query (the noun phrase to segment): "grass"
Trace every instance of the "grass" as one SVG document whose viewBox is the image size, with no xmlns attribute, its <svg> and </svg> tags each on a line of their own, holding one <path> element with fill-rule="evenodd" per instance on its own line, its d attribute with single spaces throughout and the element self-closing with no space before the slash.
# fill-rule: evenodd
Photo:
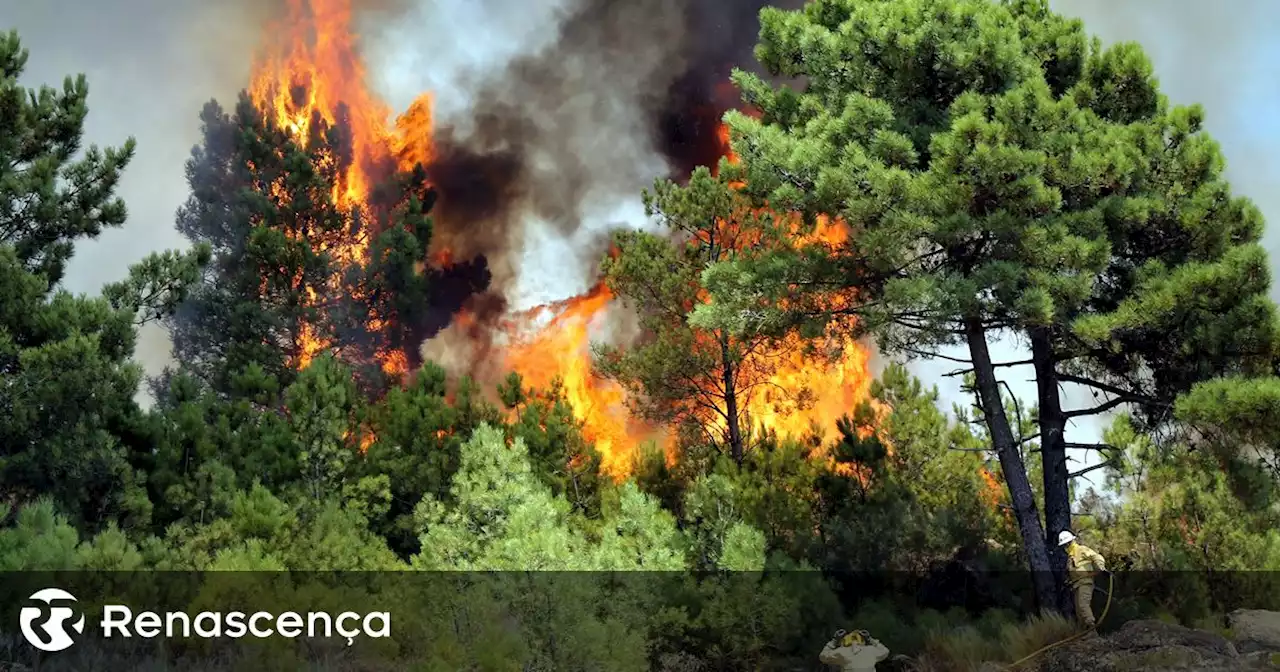
<svg viewBox="0 0 1280 672">
<path fill-rule="evenodd" d="M 1057 613 L 1044 613 L 1039 616 L 1033 617 L 1024 623 L 1007 625 L 1002 629 L 1001 636 L 1004 652 L 1009 662 L 1020 659 L 1044 647 L 1067 638 L 1078 633 L 1079 629 L 1076 623 Z"/>
<path fill-rule="evenodd" d="M 977 628 L 966 626 L 946 632 L 936 631 L 930 634 L 926 640 L 925 647 L 914 667 L 915 672 L 977 672 L 989 661 L 1011 663 L 1047 646 L 1060 641 L 1078 632 L 1075 623 L 1055 613 L 1045 613 L 1021 623 L 1010 623 L 1002 626 L 997 637 L 986 636 Z"/>
</svg>

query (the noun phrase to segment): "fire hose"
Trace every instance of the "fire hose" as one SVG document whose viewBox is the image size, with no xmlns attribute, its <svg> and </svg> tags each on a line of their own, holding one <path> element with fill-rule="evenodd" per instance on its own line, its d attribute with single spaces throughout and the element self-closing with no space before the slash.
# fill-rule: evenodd
<svg viewBox="0 0 1280 672">
<path fill-rule="evenodd" d="M 1112 573 L 1107 570 L 1108 585 L 1106 602 L 1101 615 L 1091 628 L 1085 629 L 1077 633 L 1043 647 L 1003 668 L 1011 670 L 1049 650 L 1061 645 L 1077 640 L 1092 632 L 1096 631 L 1097 625 L 1105 619 L 1111 603 L 1114 584 L 1114 579 Z"/>
</svg>

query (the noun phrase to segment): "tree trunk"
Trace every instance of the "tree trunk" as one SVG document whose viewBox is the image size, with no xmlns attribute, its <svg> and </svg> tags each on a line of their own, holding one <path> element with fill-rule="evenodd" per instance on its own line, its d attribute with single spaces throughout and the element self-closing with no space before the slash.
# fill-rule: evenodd
<svg viewBox="0 0 1280 672">
<path fill-rule="evenodd" d="M 1009 489 L 1016 519 L 1028 559 L 1037 600 L 1041 607 L 1048 607 L 1056 604 L 1055 582 L 1046 547 L 1044 534 L 1031 485 L 1005 410 L 989 352 L 985 329 L 981 321 L 975 318 L 967 318 L 964 324 L 980 402 L 991 439 L 999 460 L 1005 481 Z"/>
<path fill-rule="evenodd" d="M 728 434 L 728 440 L 732 459 L 739 465 L 743 464 L 744 454 L 744 448 L 740 422 L 735 380 L 735 371 L 730 355 L 730 345 L 728 335 L 722 332 L 720 336 L 720 343 L 722 359 L 722 377 L 726 407 L 725 412 Z"/>
<path fill-rule="evenodd" d="M 1066 582 L 1067 562 L 1066 552 L 1056 544 L 1056 534 L 1071 527 L 1070 491 L 1066 455 L 1065 429 L 1066 419 L 1061 404 L 1053 346 L 1048 331 L 1042 328 L 1031 331 L 1032 357 L 1037 382 L 1039 423 L 1046 530 L 1050 563 L 1056 580 L 1057 590 L 1056 609 L 1067 616 L 1074 614 L 1074 601 Z"/>
</svg>

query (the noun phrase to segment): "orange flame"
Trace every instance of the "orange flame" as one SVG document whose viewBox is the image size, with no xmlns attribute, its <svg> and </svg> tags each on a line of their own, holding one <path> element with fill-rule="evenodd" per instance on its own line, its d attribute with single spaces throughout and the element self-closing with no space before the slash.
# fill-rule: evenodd
<svg viewBox="0 0 1280 672">
<path fill-rule="evenodd" d="M 332 189 L 333 202 L 363 222 L 373 221 L 367 202 L 375 173 L 395 168 L 406 169 L 430 160 L 431 100 L 428 94 L 421 96 L 391 125 L 391 110 L 370 91 L 352 27 L 351 0 L 288 0 L 285 19 L 270 30 L 271 43 L 280 47 L 261 54 L 256 62 L 248 91 L 258 109 L 305 146 L 311 142 L 317 118 L 330 127 L 341 124 L 349 131 L 349 157 Z M 318 353 L 332 346 L 318 335 L 313 325 L 305 323 L 301 328 L 297 368 L 305 368 Z M 367 262 L 368 234 L 351 235 L 331 251 L 343 263 Z M 378 362 L 387 373 L 406 373 L 407 361 L 402 352 L 380 353 Z M 308 287 L 309 305 L 315 305 L 318 288 Z"/>
<path fill-rule="evenodd" d="M 584 438 L 594 444 L 601 457 L 601 469 L 619 481 L 632 472 L 636 450 L 643 442 L 656 438 L 656 430 L 631 420 L 626 407 L 626 393 L 619 385 L 596 376 L 592 370 L 590 346 L 592 330 L 615 296 L 602 284 L 598 284 L 582 295 L 533 309 L 522 316 L 524 322 L 532 322 L 547 312 L 555 313 L 549 323 L 540 328 L 517 324 L 512 330 L 513 342 L 505 354 L 507 366 L 519 373 L 529 386 L 546 389 L 558 376 L 567 401 L 582 426 Z"/>
<path fill-rule="evenodd" d="M 546 386 L 556 375 L 562 377 L 567 397 L 588 438 L 602 454 L 604 470 L 619 480 L 631 473 L 640 444 L 659 435 L 655 429 L 630 420 L 626 412 L 626 392 L 615 383 L 601 379 L 591 370 L 590 327 L 601 317 L 614 298 L 602 283 L 585 294 L 541 308 L 556 314 L 549 324 L 533 336 L 519 339 L 507 354 L 507 364 L 534 386 Z M 759 356 L 770 366 L 770 374 L 756 393 L 745 395 L 743 409 L 745 417 L 751 424 L 784 436 L 800 437 L 815 429 L 830 438 L 836 430 L 836 419 L 853 411 L 869 395 L 872 378 L 869 351 L 859 343 L 833 328 L 820 358 L 812 356 L 799 336 L 788 337 Z M 838 244 L 847 238 L 848 230 L 842 223 L 823 220 L 802 242 L 810 244 Z M 728 128 L 721 126 L 720 135 L 729 162 L 737 162 L 728 145 Z M 799 404 L 792 396 L 799 390 L 808 391 Z M 674 460 L 671 442 L 665 442 L 669 462 Z M 707 418 L 707 422 L 714 427 L 718 419 Z"/>
<path fill-rule="evenodd" d="M 363 204 L 368 196 L 370 185 L 368 170 L 386 153 L 390 136 L 386 127 L 390 111 L 366 89 L 364 66 L 358 55 L 351 30 L 352 11 L 349 0 L 289 0 L 286 21 L 273 31 L 280 43 L 287 45 L 276 54 L 268 54 L 257 64 L 249 91 L 255 103 L 279 125 L 304 143 L 310 138 L 312 120 L 316 115 L 332 126 L 338 122 L 340 111 L 345 110 L 351 133 L 352 162 L 334 188 L 334 198 L 340 205 L 353 206 Z"/>
<path fill-rule="evenodd" d="M 311 141 L 316 119 L 349 129 L 349 157 L 345 155 L 332 194 L 334 202 L 362 221 L 374 221 L 368 203 L 371 187 L 379 177 L 395 169 L 405 170 L 431 161 L 432 99 L 426 93 L 393 122 L 390 109 L 369 90 L 352 23 L 352 0 L 289 0 L 286 20 L 271 32 L 272 43 L 284 46 L 259 59 L 248 91 L 260 110 L 305 145 Z M 513 340 L 505 354 L 506 363 L 534 387 L 545 387 L 558 377 L 586 436 L 603 456 L 602 470 L 618 479 L 631 473 L 639 443 L 661 437 L 661 433 L 628 417 L 623 388 L 596 375 L 591 368 L 590 333 L 614 298 L 602 284 L 585 293 L 517 317 L 525 328 L 512 331 Z M 860 344 L 834 333 L 825 345 L 829 357 L 811 358 L 802 353 L 797 340 L 779 345 L 769 384 L 779 389 L 810 389 L 813 393 L 805 405 L 784 404 L 764 393 L 748 400 L 745 409 L 752 422 L 786 435 L 799 435 L 814 426 L 832 431 L 837 418 L 852 411 L 868 394 L 871 381 L 868 352 Z M 331 252 L 349 264 L 367 261 L 368 234 L 350 236 Z M 318 353 L 330 347 L 310 325 L 303 325 L 299 367 L 305 367 Z M 849 234 L 843 224 L 825 222 L 805 239 L 836 244 Z M 386 371 L 403 371 L 407 364 L 402 353 L 384 353 L 379 360 Z M 448 250 L 441 250 L 433 261 L 441 266 L 453 263 Z M 736 161 L 727 144 L 727 128 L 720 129 L 727 157 Z M 543 327 L 532 328 L 533 322 L 548 313 L 553 316 Z M 336 288 L 307 288 L 313 306 L 319 291 Z"/>
<path fill-rule="evenodd" d="M 999 482 L 991 471 L 985 467 L 980 467 L 979 471 L 984 483 L 984 488 L 981 494 L 983 498 L 990 506 L 994 507 L 999 504 L 1003 496 L 1003 489 Z"/>
<path fill-rule="evenodd" d="M 775 395 L 767 393 L 754 400 L 749 410 L 754 419 L 765 427 L 782 435 L 800 436 L 814 427 L 829 435 L 835 431 L 836 420 L 870 398 L 870 388 L 874 376 L 870 368 L 870 352 L 860 343 L 848 336 L 851 318 L 833 321 L 823 342 L 812 344 L 822 347 L 824 356 L 815 358 L 806 353 L 802 339 L 794 334 L 784 339 L 767 355 L 780 358 L 765 390 L 803 391 L 811 393 L 807 404 L 780 412 L 775 404 Z M 790 229 L 793 243 L 798 246 L 818 245 L 837 246 L 848 240 L 849 229 L 843 221 L 820 217 L 812 229 L 805 232 L 798 217 L 792 217 Z M 730 132 L 727 125 L 721 123 L 718 133 L 722 150 L 729 164 L 738 164 L 740 159 L 730 144 Z M 888 409 L 872 399 L 876 415 L 883 415 Z M 858 431 L 864 438 L 873 430 L 865 426 Z M 730 185 L 740 189 L 744 183 L 734 182 Z"/>
</svg>

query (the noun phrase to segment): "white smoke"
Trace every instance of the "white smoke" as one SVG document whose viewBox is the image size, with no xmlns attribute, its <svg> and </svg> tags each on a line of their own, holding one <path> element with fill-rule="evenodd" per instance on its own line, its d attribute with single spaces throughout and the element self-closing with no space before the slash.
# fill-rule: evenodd
<svg viewBox="0 0 1280 672">
<path fill-rule="evenodd" d="M 470 119 L 468 104 L 477 75 L 497 73 L 516 57 L 531 54 L 549 45 L 573 0 L 544 0 L 537 2 L 521 2 L 517 0 L 441 0 L 433 2 L 419 2 L 393 22 L 368 26 L 363 44 L 373 86 L 394 109 L 403 109 L 423 91 L 434 92 L 436 115 L 452 124 L 464 123 Z"/>
<path fill-rule="evenodd" d="M 564 96 L 536 96 L 526 101 L 528 80 L 507 90 L 492 83 L 515 76 L 508 71 L 513 61 L 564 48 L 556 39 L 578 3 L 571 0 L 528 2 L 524 0 L 447 0 L 420 3 L 392 24 L 374 30 L 366 41 L 366 54 L 378 93 L 400 110 L 422 92 L 432 91 L 437 125 L 450 127 L 464 144 L 476 132 L 475 111 L 478 96 L 504 95 L 500 103 L 520 108 L 544 145 L 522 148 L 535 184 L 547 185 L 562 179 L 567 154 L 582 166 L 575 172 L 592 176 L 575 190 L 579 202 L 559 204 L 561 221 L 550 221 L 530 207 L 522 212 L 518 226 L 508 232 L 507 249 L 519 252 L 496 270 L 495 284 L 504 288 L 510 309 L 517 312 L 584 292 L 594 282 L 593 271 L 601 256 L 599 241 L 610 229 L 645 225 L 639 194 L 657 177 L 667 174 L 670 168 L 649 140 L 647 86 L 671 61 L 660 45 L 632 50 L 621 58 L 572 51 L 559 65 L 553 86 L 568 90 Z"/>
</svg>

